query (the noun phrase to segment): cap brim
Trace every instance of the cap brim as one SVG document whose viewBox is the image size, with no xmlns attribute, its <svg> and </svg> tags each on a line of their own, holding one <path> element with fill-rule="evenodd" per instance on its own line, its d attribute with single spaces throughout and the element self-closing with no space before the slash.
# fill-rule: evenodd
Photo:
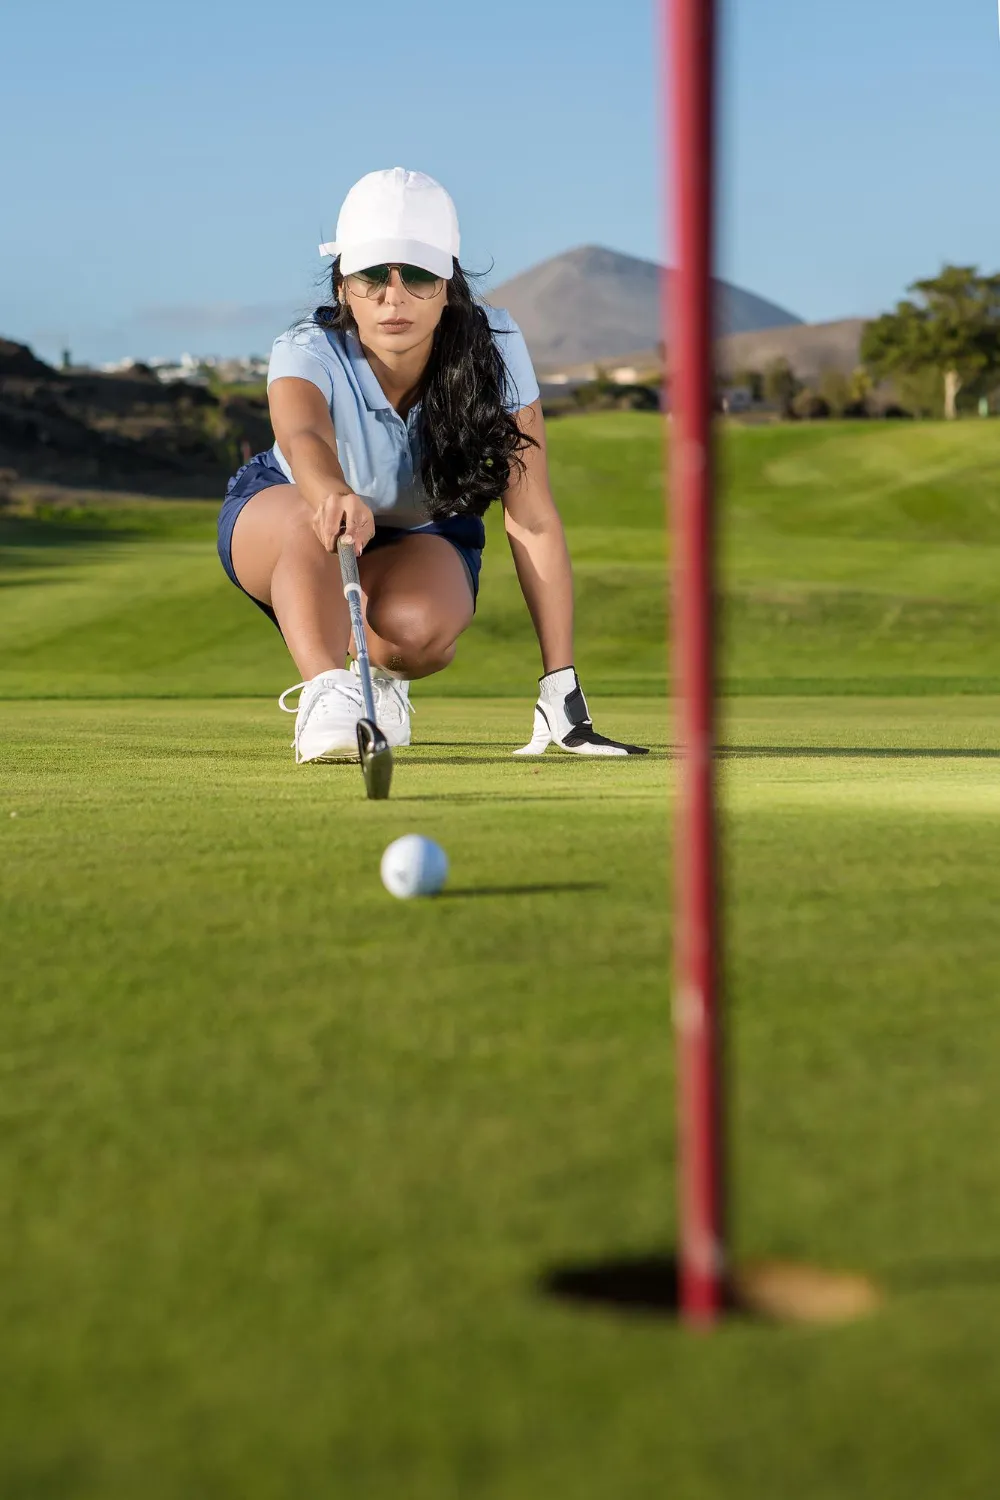
<svg viewBox="0 0 1000 1500">
<path fill-rule="evenodd" d="M 445 279 L 451 279 L 454 271 L 453 258 L 448 252 L 422 242 L 400 239 L 383 239 L 342 247 L 336 241 L 319 246 L 321 255 L 340 255 L 340 271 L 344 276 L 371 266 L 387 262 L 412 264 Z"/>
</svg>

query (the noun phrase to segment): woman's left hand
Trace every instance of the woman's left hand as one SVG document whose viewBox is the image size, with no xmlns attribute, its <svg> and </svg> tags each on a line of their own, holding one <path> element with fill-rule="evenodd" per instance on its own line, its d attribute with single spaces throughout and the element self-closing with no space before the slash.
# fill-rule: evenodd
<svg viewBox="0 0 1000 1500">
<path fill-rule="evenodd" d="M 539 679 L 539 697 L 535 706 L 532 738 L 528 745 L 512 753 L 516 756 L 535 756 L 543 754 L 550 744 L 573 754 L 607 756 L 646 755 L 649 749 L 607 739 L 594 730 L 585 698 L 575 670 L 572 666 L 547 674 Z"/>
</svg>

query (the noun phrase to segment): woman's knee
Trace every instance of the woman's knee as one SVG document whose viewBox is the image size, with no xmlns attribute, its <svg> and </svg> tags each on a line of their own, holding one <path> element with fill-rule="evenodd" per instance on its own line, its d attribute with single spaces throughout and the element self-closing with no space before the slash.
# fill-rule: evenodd
<svg viewBox="0 0 1000 1500">
<path fill-rule="evenodd" d="M 456 654 L 457 642 L 450 638 L 446 640 L 432 640 L 426 643 L 419 658 L 419 662 L 423 671 L 428 674 L 439 671 L 450 665 Z"/>
<path fill-rule="evenodd" d="M 443 669 L 454 659 L 458 632 L 451 623 L 436 615 L 424 602 L 395 600 L 369 604 L 368 619 L 372 630 L 396 651 L 405 667 L 418 668 L 427 674 Z"/>
</svg>

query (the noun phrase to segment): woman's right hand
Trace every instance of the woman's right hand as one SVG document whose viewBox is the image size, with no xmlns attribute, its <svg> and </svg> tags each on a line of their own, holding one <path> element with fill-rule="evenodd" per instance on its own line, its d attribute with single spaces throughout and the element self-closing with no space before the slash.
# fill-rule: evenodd
<svg viewBox="0 0 1000 1500">
<path fill-rule="evenodd" d="M 320 502 L 313 515 L 312 526 L 315 533 L 327 551 L 332 552 L 336 549 L 338 538 L 342 535 L 354 542 L 356 554 L 360 555 L 364 547 L 373 538 L 375 526 L 373 513 L 365 501 L 350 491 L 337 494 L 329 494 Z"/>
</svg>

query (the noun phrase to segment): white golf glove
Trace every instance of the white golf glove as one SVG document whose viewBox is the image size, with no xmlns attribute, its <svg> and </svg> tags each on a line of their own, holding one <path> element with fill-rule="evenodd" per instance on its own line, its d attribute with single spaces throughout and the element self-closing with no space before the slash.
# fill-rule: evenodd
<svg viewBox="0 0 1000 1500">
<path fill-rule="evenodd" d="M 550 744 L 573 754 L 607 756 L 645 755 L 648 749 L 612 741 L 594 731 L 585 697 L 574 668 L 570 666 L 539 678 L 539 697 L 535 707 L 532 738 L 529 744 L 512 753 L 516 756 L 541 756 Z"/>
</svg>

